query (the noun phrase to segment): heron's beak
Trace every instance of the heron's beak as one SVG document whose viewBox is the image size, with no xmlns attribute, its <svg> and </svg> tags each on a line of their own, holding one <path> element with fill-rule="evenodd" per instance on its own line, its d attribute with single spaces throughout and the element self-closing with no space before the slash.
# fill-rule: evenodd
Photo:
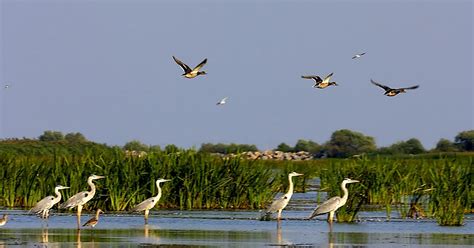
<svg viewBox="0 0 474 248">
<path fill-rule="evenodd" d="M 351 180 L 351 183 L 357 183 L 361 181 L 355 180 Z"/>
</svg>

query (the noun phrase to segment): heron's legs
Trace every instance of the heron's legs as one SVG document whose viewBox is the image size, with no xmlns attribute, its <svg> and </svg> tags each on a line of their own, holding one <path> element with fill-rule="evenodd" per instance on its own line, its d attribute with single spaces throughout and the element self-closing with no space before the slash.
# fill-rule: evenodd
<svg viewBox="0 0 474 248">
<path fill-rule="evenodd" d="M 334 211 L 330 211 L 328 216 L 328 220 L 327 221 L 332 224 L 334 216 L 335 211 L 334 213 Z"/>
<path fill-rule="evenodd" d="M 146 209 L 145 212 L 145 224 L 148 224 L 148 221 L 149 209 Z"/>
<path fill-rule="evenodd" d="M 78 205 L 77 208 L 77 228 L 79 231 L 81 224 L 81 214 L 83 206 L 82 205 Z"/>
<path fill-rule="evenodd" d="M 282 210 L 281 208 L 279 211 L 278 209 L 277 220 L 280 221 L 281 220 L 281 216 Z"/>
</svg>

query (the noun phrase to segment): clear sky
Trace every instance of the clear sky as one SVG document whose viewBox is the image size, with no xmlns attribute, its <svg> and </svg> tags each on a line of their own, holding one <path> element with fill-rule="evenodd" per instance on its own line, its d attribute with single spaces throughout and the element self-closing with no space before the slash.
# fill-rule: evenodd
<svg viewBox="0 0 474 248">
<path fill-rule="evenodd" d="M 355 130 L 374 137 L 379 147 L 414 137 L 420 139 L 426 148 L 432 148 L 440 138 L 452 139 L 461 131 L 473 129 L 473 1 L 406 1 L 192 1 L 112 0 L 79 1 L 1 0 L 1 61 L 0 82 L 11 86 L 7 89 L 1 88 L 0 137 L 37 137 L 46 130 L 83 133 L 90 140 L 111 145 L 122 145 L 134 138 L 151 145 L 174 144 L 181 147 L 199 147 L 203 142 L 256 144 L 259 149 L 274 149 L 281 141 L 293 146 L 299 138 L 324 143 L 333 132 L 340 129 Z M 172 59 L 173 55 L 193 67 L 207 57 L 209 62 L 202 68 L 209 74 L 192 79 L 183 78 L 181 69 Z M 313 82 L 300 78 L 304 74 L 328 75 L 331 71 L 339 85 L 322 90 L 312 88 Z M 419 84 L 420 88 L 392 98 L 383 95 L 383 90 L 370 83 L 370 78 L 393 87 L 404 87 Z M 216 101 L 229 95 L 228 104 L 216 107 Z M 353 60 L 352 55 L 361 52 L 368 52 L 362 58 Z"/>
</svg>

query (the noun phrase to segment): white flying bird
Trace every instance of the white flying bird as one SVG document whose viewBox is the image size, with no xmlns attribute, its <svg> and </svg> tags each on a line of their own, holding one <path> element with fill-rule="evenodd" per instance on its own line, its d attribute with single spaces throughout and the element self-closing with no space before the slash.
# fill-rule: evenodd
<svg viewBox="0 0 474 248">
<path fill-rule="evenodd" d="M 226 104 L 226 102 L 229 97 L 224 97 L 224 98 L 220 100 L 215 104 L 218 105 L 222 105 Z"/>
<path fill-rule="evenodd" d="M 362 56 L 366 54 L 364 51 L 363 53 L 357 54 L 352 57 L 352 59 L 356 59 L 361 57 Z"/>
</svg>

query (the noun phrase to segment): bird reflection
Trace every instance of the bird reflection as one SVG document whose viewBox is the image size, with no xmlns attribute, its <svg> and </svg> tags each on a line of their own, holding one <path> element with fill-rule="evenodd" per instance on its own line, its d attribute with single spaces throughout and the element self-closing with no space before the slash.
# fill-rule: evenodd
<svg viewBox="0 0 474 248">
<path fill-rule="evenodd" d="M 281 222 L 279 219 L 277 222 L 277 243 L 280 245 L 282 245 L 282 235 Z"/>
<path fill-rule="evenodd" d="M 77 229 L 77 241 L 76 239 L 77 243 L 77 246 L 75 247 L 80 248 L 82 247 L 81 242 L 81 230 L 79 229 Z"/>
<path fill-rule="evenodd" d="M 149 237 L 149 226 L 150 225 L 146 224 L 144 226 L 144 237 L 147 238 Z"/>
<path fill-rule="evenodd" d="M 333 248 L 334 246 L 334 240 L 335 238 L 333 232 L 332 234 L 332 229 L 328 234 L 328 246 L 329 248 Z"/>
<path fill-rule="evenodd" d="M 46 247 L 48 246 L 46 244 L 49 243 L 49 237 L 48 228 L 44 228 L 43 230 L 42 228 L 42 243 L 45 244 Z"/>
</svg>

